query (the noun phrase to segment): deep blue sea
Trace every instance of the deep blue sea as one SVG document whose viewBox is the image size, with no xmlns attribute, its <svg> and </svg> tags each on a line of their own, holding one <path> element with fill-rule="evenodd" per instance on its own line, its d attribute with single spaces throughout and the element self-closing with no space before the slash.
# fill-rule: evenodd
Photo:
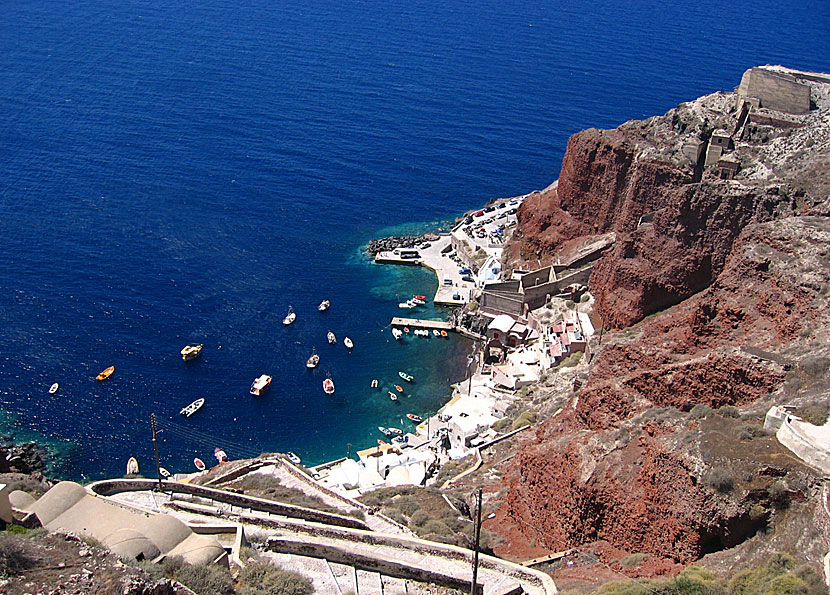
<svg viewBox="0 0 830 595">
<path fill-rule="evenodd" d="M 448 382 L 463 377 L 469 345 L 459 338 L 391 341 L 387 327 L 401 296 L 435 291 L 436 278 L 425 270 L 370 265 L 362 250 L 371 237 L 427 229 L 487 200 L 543 188 L 556 178 L 569 135 L 585 127 L 613 127 L 626 120 L 663 113 L 680 102 L 737 85 L 744 69 L 767 62 L 830 72 L 830 3 L 825 1 L 701 0 L 696 2 L 479 0 L 475 2 L 226 0 L 166 2 L 123 0 L 0 2 L 0 433 L 19 439 L 36 439 L 53 449 L 52 470 L 58 477 L 89 478 L 122 474 L 127 457 L 135 455 L 152 476 L 151 412 L 159 418 L 161 463 L 172 471 L 191 471 L 194 455 L 209 461 L 217 445 L 234 457 L 291 449 L 310 464 L 345 455 L 348 445 L 371 446 L 379 425 L 398 425 L 406 412 L 433 413 L 449 395 Z M 399 369 L 413 372 L 417 381 L 397 404 L 369 387 L 372 377 L 391 387 Z M 257 399 L 247 393 L 252 380 L 263 372 L 275 376 L 271 390 Z M 206 344 L 201 358 L 186 365 L 177 353 L 188 341 Z M 355 339 L 354 352 L 324 342 L 328 330 Z M 205 407 L 188 420 L 177 415 L 181 406 L 205 396 Z M 321 366 L 311 373 L 303 364 L 314 346 L 322 356 Z M 337 392 L 327 397 L 320 387 L 327 372 L 336 380 Z M 299 318 L 289 329 L 280 322 L 291 304 Z M 93 377 L 110 364 L 117 370 L 101 384 Z M 322 298 L 333 301 L 328 313 L 315 311 Z M 55 396 L 46 391 L 55 380 L 62 386 Z"/>
</svg>

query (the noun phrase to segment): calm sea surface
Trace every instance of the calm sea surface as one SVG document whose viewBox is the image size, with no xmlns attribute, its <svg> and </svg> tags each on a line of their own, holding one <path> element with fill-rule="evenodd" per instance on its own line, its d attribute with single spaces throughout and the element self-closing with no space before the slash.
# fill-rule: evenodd
<svg viewBox="0 0 830 595">
<path fill-rule="evenodd" d="M 63 477 L 90 478 L 122 474 L 127 457 L 135 455 L 148 472 L 151 465 L 150 413 L 159 418 L 161 462 L 172 471 L 191 470 L 194 455 L 209 461 L 217 445 L 234 457 L 275 450 L 293 450 L 311 464 L 346 454 L 347 445 L 372 445 L 379 425 L 406 425 L 405 412 L 432 413 L 447 399 L 449 382 L 462 378 L 470 345 L 461 339 L 392 341 L 387 328 L 400 296 L 434 292 L 435 276 L 421 269 L 372 266 L 361 252 L 370 237 L 427 229 L 489 199 L 543 188 L 556 178 L 569 134 L 586 127 L 613 127 L 626 120 L 660 114 L 682 101 L 737 85 L 746 67 L 776 62 L 803 69 L 830 71 L 830 3 L 822 1 L 710 0 L 688 3 L 499 0 L 380 2 L 212 0 L 174 2 L 87 0 L 70 2 L 2 2 L 0 14 L 0 432 L 18 439 L 36 439 L 54 449 L 53 472 Z M 385 397 L 399 370 L 411 371 L 417 381 L 397 404 Z M 271 390 L 258 399 L 247 394 L 250 382 L 262 372 L 275 376 Z M 201 358 L 185 365 L 177 353 L 188 341 L 206 344 Z M 354 352 L 324 342 L 327 329 L 356 341 Z M 198 396 L 207 398 L 204 408 L 187 421 L 177 411 Z M 327 372 L 336 380 L 337 393 L 327 397 L 320 388 Z M 323 359 L 315 372 L 303 367 L 314 346 Z M 280 324 L 290 304 L 299 315 L 293 327 Z M 93 376 L 111 364 L 117 371 L 100 384 Z M 321 315 L 315 308 L 323 297 L 332 300 L 331 310 Z M 374 377 L 385 387 L 378 392 L 368 388 Z M 46 391 L 55 380 L 62 386 L 55 396 Z"/>
</svg>

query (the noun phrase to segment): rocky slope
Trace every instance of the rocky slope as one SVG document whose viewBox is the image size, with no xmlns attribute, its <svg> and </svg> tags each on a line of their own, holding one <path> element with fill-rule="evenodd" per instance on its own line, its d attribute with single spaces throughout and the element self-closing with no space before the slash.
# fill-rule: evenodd
<svg viewBox="0 0 830 595">
<path fill-rule="evenodd" d="M 543 551 L 591 548 L 604 568 L 634 576 L 673 571 L 700 558 L 714 566 L 733 564 L 780 548 L 797 549 L 802 559 L 817 565 L 826 550 L 825 538 L 813 521 L 820 478 L 762 429 L 763 414 L 772 403 L 790 404 L 822 421 L 829 411 L 824 394 L 830 361 L 830 202 L 827 198 L 830 185 L 807 173 L 830 157 L 828 85 L 814 84 L 816 110 L 803 117 L 803 126 L 788 130 L 752 128 L 748 137 L 763 140 L 737 143 L 736 152 L 742 167 L 735 180 L 721 180 L 697 166 L 684 156 L 682 146 L 719 128 L 734 128 L 733 95 L 713 94 L 644 122 L 630 122 L 613 131 L 586 130 L 570 139 L 558 186 L 532 196 L 520 209 L 520 235 L 510 254 L 530 260 L 557 258 L 607 230 L 617 232 L 617 243 L 596 263 L 590 282 L 599 325 L 613 330 L 594 342 L 587 383 L 525 443 L 505 473 L 510 486 L 495 517 L 486 526 L 506 538 L 500 553 L 521 557 L 519 544 L 531 541 Z M 631 553 L 644 554 L 639 565 L 618 564 Z M 551 570 L 563 581 L 569 567 Z"/>
</svg>

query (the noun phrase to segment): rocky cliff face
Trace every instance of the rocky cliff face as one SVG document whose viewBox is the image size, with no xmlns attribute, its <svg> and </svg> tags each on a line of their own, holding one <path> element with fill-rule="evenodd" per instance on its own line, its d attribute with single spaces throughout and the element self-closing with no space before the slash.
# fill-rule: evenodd
<svg viewBox="0 0 830 595">
<path fill-rule="evenodd" d="M 775 148 L 762 144 L 737 149 L 745 174 L 733 181 L 716 179 L 704 170 L 701 182 L 682 145 L 728 125 L 736 115 L 727 109 L 733 102 L 721 94 L 705 97 L 648 121 L 627 123 L 615 131 L 586 130 L 570 139 L 558 186 L 533 195 L 520 209 L 520 232 L 511 252 L 528 260 L 555 258 L 607 231 L 617 232 L 617 243 L 595 265 L 590 284 L 601 326 L 614 329 L 595 342 L 587 380 L 555 417 L 542 424 L 505 473 L 511 487 L 490 528 L 509 537 L 502 553 L 509 555 L 518 534 L 550 552 L 602 543 L 619 555 L 648 553 L 652 571 L 665 571 L 726 549 L 750 557 L 752 551 L 796 546 L 818 559 L 823 555 L 822 535 L 805 530 L 812 506 L 798 504 L 815 497 L 819 478 L 762 429 L 763 414 L 772 403 L 787 404 L 827 416 L 825 391 L 830 361 L 830 188 L 808 174 L 813 158 L 824 164 L 830 153 L 830 102 L 822 101 L 822 86 L 816 112 L 805 118 L 803 127 L 785 132 L 770 130 Z M 811 137 L 816 151 L 812 158 L 795 149 L 789 155 L 783 146 L 803 147 Z M 775 524 L 774 536 L 759 547 L 757 534 Z"/>
</svg>

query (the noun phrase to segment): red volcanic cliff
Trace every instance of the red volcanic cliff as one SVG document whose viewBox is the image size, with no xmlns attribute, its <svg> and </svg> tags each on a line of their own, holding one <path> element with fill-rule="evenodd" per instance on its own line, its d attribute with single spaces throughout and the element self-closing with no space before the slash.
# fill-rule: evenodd
<svg viewBox="0 0 830 595">
<path fill-rule="evenodd" d="M 733 101 L 718 93 L 681 106 L 664 116 L 626 124 L 613 131 L 588 130 L 571 136 L 558 184 L 528 197 L 519 210 L 519 229 L 508 252 L 526 269 L 567 254 L 601 233 L 616 232 L 616 243 L 595 262 L 589 286 L 604 337 L 593 341 L 589 373 L 578 392 L 561 395 L 563 406 L 537 430 L 504 472 L 510 488 L 489 529 L 509 537 L 502 553 L 509 556 L 524 538 L 551 552 L 602 542 L 615 551 L 647 553 L 667 570 L 741 543 L 780 517 L 775 491 L 807 498 L 814 475 L 760 427 L 764 412 L 772 403 L 812 408 L 827 416 L 826 387 L 830 379 L 830 191 L 817 164 L 830 162 L 830 85 L 825 86 L 816 112 L 805 117 L 802 127 L 782 131 L 748 127 L 741 138 L 762 142 L 741 142 L 735 152 L 742 168 L 736 180 L 722 180 L 691 163 L 682 147 L 710 135 L 714 128 L 734 129 Z M 824 547 L 800 529 L 790 532 L 803 551 Z M 771 542 L 788 532 L 777 526 Z M 743 416 L 729 404 L 752 412 Z"/>
</svg>

